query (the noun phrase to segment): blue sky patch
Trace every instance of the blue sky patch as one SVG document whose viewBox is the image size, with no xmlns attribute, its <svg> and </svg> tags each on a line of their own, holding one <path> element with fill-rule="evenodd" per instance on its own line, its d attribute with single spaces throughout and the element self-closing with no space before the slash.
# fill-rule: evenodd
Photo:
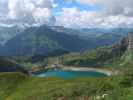
<svg viewBox="0 0 133 100">
<path fill-rule="evenodd" d="M 90 4 L 91 5 L 78 3 L 77 2 L 67 3 L 63 0 L 57 0 L 56 3 L 58 6 L 53 9 L 53 13 L 56 17 L 62 10 L 62 8 L 73 8 L 73 7 L 77 8 L 82 11 L 100 11 L 104 8 L 102 6 L 97 4 L 98 5 L 94 5 Z"/>
</svg>

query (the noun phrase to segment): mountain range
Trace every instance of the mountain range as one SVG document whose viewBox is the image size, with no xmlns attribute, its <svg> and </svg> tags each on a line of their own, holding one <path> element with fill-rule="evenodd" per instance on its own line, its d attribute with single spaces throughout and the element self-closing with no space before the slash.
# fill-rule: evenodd
<svg viewBox="0 0 133 100">
<path fill-rule="evenodd" d="M 12 55 L 23 55 L 46 54 L 53 51 L 58 49 L 61 50 L 69 51 L 74 52 L 87 49 L 90 46 L 87 46 L 87 41 L 82 39 L 79 37 L 75 35 L 69 35 L 64 32 L 58 32 L 49 28 L 50 27 L 43 25 L 45 26 L 37 27 L 32 27 L 25 30 L 21 33 L 17 35 L 11 39 L 6 42 L 4 46 L 3 54 Z"/>
<path fill-rule="evenodd" d="M 41 54 L 46 55 L 49 53 L 57 51 L 57 50 L 63 52 L 80 52 L 88 50 L 90 50 L 99 46 L 110 45 L 118 41 L 128 33 L 133 30 L 133 29 L 126 28 L 126 29 L 121 28 L 103 29 L 96 28 L 90 29 L 74 29 L 66 28 L 58 26 L 51 26 L 41 25 L 43 26 L 34 27 L 30 27 L 25 29 L 21 29 L 17 27 L 4 28 L 0 28 L 0 49 L 0 55 L 3 56 L 23 55 L 39 55 Z"/>
<path fill-rule="evenodd" d="M 118 67 L 122 68 L 126 66 L 128 67 L 131 66 L 132 68 L 133 64 L 133 61 L 132 63 L 133 59 L 133 33 L 129 33 L 126 37 L 123 38 L 119 41 L 114 44 L 107 46 L 102 46 L 95 49 L 91 51 L 86 51 L 86 52 L 73 54 L 73 53 L 66 55 L 64 55 L 63 59 L 62 57 L 62 61 L 64 65 L 74 66 L 97 67 L 105 67 L 103 66 L 110 67 L 115 67 L 119 68 Z"/>
<path fill-rule="evenodd" d="M 19 26 L 8 27 L 0 26 L 0 45 L 4 45 L 7 41 L 14 37 L 22 31 L 23 31 L 23 29 L 18 27 Z"/>
</svg>

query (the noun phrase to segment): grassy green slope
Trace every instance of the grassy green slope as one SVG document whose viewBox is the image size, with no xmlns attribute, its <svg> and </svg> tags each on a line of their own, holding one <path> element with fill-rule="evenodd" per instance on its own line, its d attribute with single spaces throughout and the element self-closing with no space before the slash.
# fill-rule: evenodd
<svg viewBox="0 0 133 100">
<path fill-rule="evenodd" d="M 93 67 L 106 66 L 106 67 L 109 66 L 113 67 L 116 66 L 120 67 L 123 66 L 131 65 L 133 66 L 131 62 L 132 62 L 133 58 L 133 50 L 128 50 L 128 48 L 130 44 L 128 43 L 128 39 L 130 38 L 126 37 L 122 39 L 121 40 L 121 41 L 110 46 L 108 46 L 98 47 L 98 48 L 93 50 L 90 52 L 85 52 L 77 54 L 72 54 L 63 56 L 62 59 L 63 57 L 62 63 L 66 65 L 70 65 L 83 66 Z"/>
<path fill-rule="evenodd" d="M 117 58 L 118 60 L 119 58 L 118 53 L 117 55 L 112 52 L 112 47 L 108 46 L 107 47 L 105 46 L 106 47 L 102 47 L 92 50 L 91 52 L 87 52 L 74 54 L 64 55 L 62 58 L 62 63 L 65 65 L 69 65 L 80 66 L 95 67 L 100 67 L 105 65 L 106 64 L 112 64 L 114 60 L 115 62 Z"/>
<path fill-rule="evenodd" d="M 18 73 L 4 73 L 0 74 L 0 100 L 7 100 L 5 99 L 9 97 L 8 96 L 12 94 L 15 90 L 17 86 L 25 80 L 26 76 L 22 74 Z"/>
<path fill-rule="evenodd" d="M 127 88 L 120 87 L 121 85 L 119 84 L 121 80 L 121 78 L 111 78 L 113 77 L 107 78 L 82 78 L 65 80 L 54 78 L 44 78 L 26 77 L 25 75 L 17 73 L 7 73 L 5 74 L 0 74 L 0 100 L 56 100 L 60 98 L 67 98 L 64 100 L 77 100 L 78 97 L 82 97 L 86 96 L 90 98 L 91 97 L 93 97 L 105 94 L 105 93 L 108 94 L 108 95 L 105 100 L 130 100 L 127 98 L 133 98 L 132 94 L 133 90 L 132 88 Z M 128 91 L 128 96 L 127 94 Z"/>
</svg>

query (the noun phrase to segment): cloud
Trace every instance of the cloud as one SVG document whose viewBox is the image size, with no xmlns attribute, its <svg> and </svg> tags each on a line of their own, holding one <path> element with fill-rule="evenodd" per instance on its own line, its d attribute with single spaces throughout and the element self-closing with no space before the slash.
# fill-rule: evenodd
<svg viewBox="0 0 133 100">
<path fill-rule="evenodd" d="M 85 11 L 81 11 L 78 9 L 74 7 L 72 8 L 63 8 L 62 12 L 61 12 L 60 16 L 57 16 L 56 21 L 57 19 L 57 24 L 62 25 L 68 27 L 76 27 L 74 28 L 79 27 L 94 26 L 97 22 L 98 24 L 99 19 L 96 19 L 95 21 L 96 16 L 99 16 L 98 13 L 94 12 Z M 60 20 L 61 19 L 63 20 Z"/>
<path fill-rule="evenodd" d="M 101 1 L 97 2 L 98 3 L 101 5 L 103 5 L 104 9 L 104 13 L 108 15 L 122 15 L 129 16 L 133 16 L 133 5 L 132 7 L 133 3 L 133 0 L 122 0 L 124 1 L 120 0 L 107 0 L 109 1 L 105 0 L 99 0 Z"/>
<path fill-rule="evenodd" d="M 52 15 L 51 14 L 51 10 L 47 8 L 39 8 L 35 9 L 35 11 L 33 13 L 33 17 L 35 20 L 35 22 L 39 22 L 41 24 L 50 22 L 49 21 L 49 17 L 50 19 Z"/>
<path fill-rule="evenodd" d="M 83 10 L 85 11 L 80 10 L 76 7 L 68 8 L 63 8 L 61 14 L 60 12 L 60 16 L 57 16 L 57 24 L 63 25 L 67 27 L 132 27 L 133 23 L 133 0 L 100 0 L 64 0 L 67 2 L 72 3 L 76 2 L 83 5 L 93 5 L 97 6 L 98 5 L 102 7 L 103 8 L 99 11 L 95 11 Z M 63 20 L 60 20 L 61 19 Z"/>
<path fill-rule="evenodd" d="M 8 1 L 6 0 L 0 0 L 0 15 L 2 16 L 4 14 L 8 13 L 8 9 L 7 4 L 8 6 Z"/>
<path fill-rule="evenodd" d="M 57 16 L 57 24 L 63 26 L 68 27 L 83 28 L 92 28 L 97 27 L 101 28 L 105 27 L 109 28 L 114 27 L 132 27 L 133 23 L 133 17 L 131 16 L 120 15 L 116 15 L 112 14 L 113 15 L 108 15 L 108 16 L 102 13 L 95 11 L 96 12 L 92 11 L 82 11 L 75 7 L 71 8 L 63 8 L 61 14 L 60 12 L 60 16 Z"/>
<path fill-rule="evenodd" d="M 83 4 L 87 4 L 85 5 L 89 4 L 90 5 L 91 4 L 96 5 L 94 4 L 98 4 L 102 6 L 103 6 L 104 13 L 110 15 L 108 14 L 113 15 L 123 14 L 127 16 L 133 16 L 133 5 L 132 7 L 133 3 L 133 0 L 67 0 L 65 1 L 77 2 Z"/>
<path fill-rule="evenodd" d="M 45 24 L 49 23 L 49 22 L 51 18 L 52 16 L 53 18 L 52 11 L 53 7 L 52 2 L 54 1 L 48 0 L 0 0 L 0 21 L 4 23 L 11 24 L 30 24 L 28 25 L 37 24 Z"/>
<path fill-rule="evenodd" d="M 54 25 L 56 21 L 56 25 L 62 25 L 66 27 L 131 27 L 133 24 L 133 0 L 64 0 L 64 2 L 57 0 L 0 0 L 0 21 L 1 25 L 14 25 L 18 24 L 25 25 L 35 25 L 50 24 Z M 91 11 L 88 9 L 84 9 L 80 10 L 84 5 L 90 7 L 90 5 L 96 5 L 92 7 L 96 7 L 98 4 L 101 8 L 102 6 L 102 9 L 98 11 Z M 80 6 L 76 4 L 78 3 L 81 5 Z M 53 11 L 57 11 L 58 12 L 53 12 Z M 65 2 L 67 3 L 65 6 Z"/>
<path fill-rule="evenodd" d="M 87 4 L 85 5 L 90 4 L 88 5 L 98 3 L 102 0 L 66 0 L 64 1 L 70 3 L 77 2 L 83 4 Z"/>
</svg>

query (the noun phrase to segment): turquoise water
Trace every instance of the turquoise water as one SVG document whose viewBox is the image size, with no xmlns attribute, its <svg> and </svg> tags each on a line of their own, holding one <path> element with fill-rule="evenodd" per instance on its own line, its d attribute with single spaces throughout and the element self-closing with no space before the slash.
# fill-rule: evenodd
<svg viewBox="0 0 133 100">
<path fill-rule="evenodd" d="M 34 74 L 35 76 L 42 77 L 56 77 L 65 79 L 68 78 L 82 77 L 101 77 L 108 76 L 102 73 L 91 71 L 73 71 L 59 70 L 55 70 L 57 71 L 53 71 L 41 72 Z"/>
</svg>

